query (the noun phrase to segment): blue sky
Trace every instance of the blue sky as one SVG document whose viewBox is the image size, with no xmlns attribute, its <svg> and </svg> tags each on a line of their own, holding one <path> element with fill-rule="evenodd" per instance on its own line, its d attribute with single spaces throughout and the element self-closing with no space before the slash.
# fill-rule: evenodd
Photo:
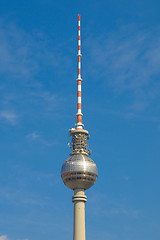
<svg viewBox="0 0 160 240">
<path fill-rule="evenodd" d="M 159 190 L 160 178 L 159 174 L 160 164 L 160 39 L 160 2 L 154 0 L 128 1 L 124 0 L 92 1 L 37 0 L 19 1 L 1 0 L 0 7 L 0 132 L 0 150 L 1 154 L 0 169 L 0 240 L 33 240 L 52 239 L 61 240 L 72 239 L 73 205 L 71 200 L 73 192 L 65 187 L 60 176 L 61 165 L 69 156 L 70 151 L 67 145 L 68 139 L 68 129 L 75 126 L 76 118 L 77 34 L 77 15 L 81 13 L 82 37 L 82 58 L 83 100 L 82 104 L 83 122 L 90 135 L 89 146 L 92 151 L 91 157 L 98 165 L 99 174 L 96 184 L 86 192 L 88 199 L 86 206 L 86 233 L 87 239 L 116 240 L 160 240 L 160 194 Z"/>
</svg>

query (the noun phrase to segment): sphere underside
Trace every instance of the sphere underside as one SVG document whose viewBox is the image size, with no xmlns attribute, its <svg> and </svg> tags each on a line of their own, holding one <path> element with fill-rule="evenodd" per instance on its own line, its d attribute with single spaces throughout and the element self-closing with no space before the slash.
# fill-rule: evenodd
<svg viewBox="0 0 160 240">
<path fill-rule="evenodd" d="M 61 172 L 61 176 L 65 185 L 71 189 L 79 189 L 77 188 L 85 189 L 85 190 L 91 187 L 95 182 L 97 178 L 98 173 L 96 165 L 92 159 L 85 155 L 81 154 L 74 154 L 65 161 L 62 167 Z"/>
</svg>

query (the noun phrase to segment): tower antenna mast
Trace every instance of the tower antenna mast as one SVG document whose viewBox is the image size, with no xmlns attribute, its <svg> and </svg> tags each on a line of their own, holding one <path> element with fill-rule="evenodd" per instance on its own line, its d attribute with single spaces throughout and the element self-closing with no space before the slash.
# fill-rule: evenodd
<svg viewBox="0 0 160 240">
<path fill-rule="evenodd" d="M 81 90 L 81 85 L 82 81 L 81 74 L 81 55 L 82 57 L 81 50 L 81 28 L 80 19 L 80 15 L 78 15 L 78 55 L 77 53 L 78 59 L 78 70 L 77 87 L 77 101 L 78 99 L 77 104 L 77 119 L 76 128 L 79 129 L 83 129 L 82 118 L 82 106 L 81 95 L 82 97 Z"/>
</svg>

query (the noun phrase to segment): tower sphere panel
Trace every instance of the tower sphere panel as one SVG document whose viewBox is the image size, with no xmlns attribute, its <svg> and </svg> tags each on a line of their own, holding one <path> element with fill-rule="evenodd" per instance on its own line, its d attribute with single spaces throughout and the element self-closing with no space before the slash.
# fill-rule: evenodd
<svg viewBox="0 0 160 240">
<path fill-rule="evenodd" d="M 97 166 L 96 165 L 93 160 L 86 155 L 82 154 L 75 154 L 70 156 L 64 163 L 61 170 L 61 176 L 65 185 L 71 189 L 85 189 L 85 190 L 91 187 L 95 182 L 97 178 L 98 174 Z"/>
</svg>

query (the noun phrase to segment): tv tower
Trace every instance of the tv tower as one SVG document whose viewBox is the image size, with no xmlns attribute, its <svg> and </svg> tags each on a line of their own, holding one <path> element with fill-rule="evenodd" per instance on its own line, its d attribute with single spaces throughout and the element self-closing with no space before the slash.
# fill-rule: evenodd
<svg viewBox="0 0 160 240">
<path fill-rule="evenodd" d="M 85 240 L 85 202 L 87 201 L 87 197 L 85 195 L 85 190 L 89 189 L 95 182 L 97 178 L 98 174 L 96 165 L 92 159 L 88 157 L 90 153 L 87 148 L 87 141 L 89 136 L 88 131 L 83 129 L 84 125 L 82 123 L 81 95 L 81 85 L 82 81 L 81 74 L 81 46 L 80 23 L 80 15 L 78 15 L 78 55 L 77 53 L 78 59 L 78 67 L 77 90 L 77 121 L 75 125 L 76 128 L 72 128 L 69 130 L 72 138 L 71 147 L 72 153 L 71 151 L 70 157 L 66 160 L 62 166 L 61 172 L 61 176 L 63 181 L 66 186 L 74 191 L 74 196 L 72 197 L 72 201 L 74 204 L 74 217 L 73 236 L 73 240 Z"/>
</svg>

